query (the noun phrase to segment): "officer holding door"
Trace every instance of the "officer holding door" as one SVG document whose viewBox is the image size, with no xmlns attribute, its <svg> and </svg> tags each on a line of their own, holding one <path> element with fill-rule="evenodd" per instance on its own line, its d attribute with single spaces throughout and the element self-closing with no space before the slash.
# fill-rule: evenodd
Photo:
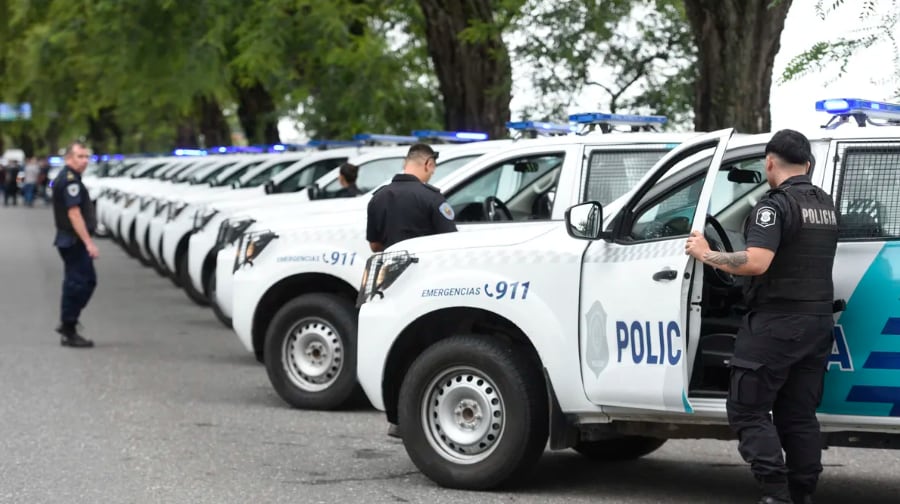
<svg viewBox="0 0 900 504">
<path fill-rule="evenodd" d="M 826 362 L 833 343 L 833 317 L 834 295 L 832 272 L 838 237 L 837 216 L 832 198 L 822 190 L 812 184 L 808 173 L 812 156 L 810 143 L 804 135 L 792 130 L 781 130 L 774 134 L 766 147 L 766 174 L 771 189 L 752 211 L 746 230 L 746 250 L 731 253 L 711 251 L 703 236 L 696 232 L 687 240 L 686 252 L 699 261 L 735 275 L 750 276 L 745 293 L 745 300 L 750 310 L 736 340 L 729 393 L 726 404 L 729 423 L 738 436 L 740 453 L 748 463 L 762 490 L 761 504 L 810 503 L 822 468 L 820 431 L 815 412 L 821 400 Z"/>
</svg>

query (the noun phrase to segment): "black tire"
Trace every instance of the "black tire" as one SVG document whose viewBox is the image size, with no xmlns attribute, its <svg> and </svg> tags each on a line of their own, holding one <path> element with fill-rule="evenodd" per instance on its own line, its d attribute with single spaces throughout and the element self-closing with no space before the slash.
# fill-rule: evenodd
<svg viewBox="0 0 900 504">
<path fill-rule="evenodd" d="M 622 461 L 633 460 L 649 454 L 661 447 L 668 439 L 640 436 L 623 436 L 618 438 L 593 441 L 580 441 L 573 449 L 584 456 L 593 460 L 602 461 Z"/>
<path fill-rule="evenodd" d="M 437 343 L 427 349 L 414 361 L 404 379 L 399 393 L 398 410 L 399 429 L 407 452 L 419 470 L 441 486 L 459 489 L 481 490 L 514 486 L 529 474 L 546 447 L 549 427 L 548 399 L 540 366 L 520 348 L 489 336 L 453 336 Z M 461 406 L 464 414 L 475 415 L 469 432 L 477 433 L 468 446 L 461 445 L 448 426 L 464 437 L 465 431 L 447 421 L 442 428 L 439 420 L 444 412 L 458 412 Z M 442 397 L 452 398 L 444 405 L 437 402 Z M 491 425 L 479 421 L 485 417 L 493 419 Z M 485 407 L 465 406 L 465 401 Z M 465 456 L 482 458 L 462 461 Z"/>
<path fill-rule="evenodd" d="M 215 298 L 216 288 L 216 272 L 212 271 L 205 279 L 205 289 L 210 306 L 216 317 L 219 321 L 229 329 L 233 328 L 233 323 L 231 318 L 226 316 L 217 303 Z"/>
<path fill-rule="evenodd" d="M 176 274 L 179 277 L 181 285 L 189 298 L 198 305 L 203 306 L 207 306 L 209 303 L 205 294 L 194 288 L 188 269 L 188 261 L 189 259 L 187 249 L 182 254 L 178 255 L 176 259 L 177 263 Z"/>
<path fill-rule="evenodd" d="M 270 381 L 280 397 L 293 407 L 304 409 L 327 410 L 337 409 L 351 404 L 359 390 L 356 375 L 356 358 L 357 314 L 352 301 L 332 294 L 305 294 L 287 303 L 276 313 L 267 331 L 264 346 L 264 361 Z M 312 356 L 306 351 L 297 353 L 319 362 L 312 364 L 307 363 L 307 371 L 312 370 L 323 373 L 317 376 L 305 375 L 297 362 L 286 354 L 286 347 L 293 344 L 305 345 L 309 352 L 317 352 Z"/>
</svg>

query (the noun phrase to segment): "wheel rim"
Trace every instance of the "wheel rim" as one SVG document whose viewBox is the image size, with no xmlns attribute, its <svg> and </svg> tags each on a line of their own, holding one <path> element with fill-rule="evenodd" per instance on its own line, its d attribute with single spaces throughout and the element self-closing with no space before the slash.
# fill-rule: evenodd
<svg viewBox="0 0 900 504">
<path fill-rule="evenodd" d="M 343 344 L 339 333 L 332 325 L 320 318 L 305 318 L 290 328 L 284 342 L 282 351 L 284 366 L 290 380 L 300 389 L 312 392 L 322 391 L 331 386 L 342 373 L 344 359 Z"/>
<path fill-rule="evenodd" d="M 474 464 L 486 459 L 496 449 L 505 429 L 505 408 L 503 399 L 494 383 L 485 373 L 470 367 L 455 367 L 440 373 L 427 387 L 421 413 L 422 426 L 430 444 L 445 460 L 462 464 Z"/>
</svg>

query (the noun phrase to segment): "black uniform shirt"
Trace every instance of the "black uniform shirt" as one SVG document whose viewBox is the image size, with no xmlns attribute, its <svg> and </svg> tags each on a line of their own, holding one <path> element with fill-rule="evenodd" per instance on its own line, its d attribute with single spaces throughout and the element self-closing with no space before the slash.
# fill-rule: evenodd
<svg viewBox="0 0 900 504">
<path fill-rule="evenodd" d="M 784 193 L 779 191 L 769 191 L 757 204 L 751 213 L 745 232 L 747 248 L 753 247 L 762 248 L 777 252 L 786 226 L 788 231 L 796 229 L 795 216 L 792 211 L 792 206 Z M 797 175 L 786 180 L 778 188 L 782 188 L 794 184 L 811 184 L 811 181 L 807 175 Z"/>
<path fill-rule="evenodd" d="M 69 247 L 77 243 L 78 238 L 68 217 L 68 208 L 79 207 L 89 233 L 93 234 L 96 228 L 93 205 L 79 174 L 66 166 L 55 179 L 53 185 L 53 195 L 54 215 L 57 232 L 54 245 L 58 247 Z"/>
<path fill-rule="evenodd" d="M 454 211 L 436 187 L 421 182 L 417 177 L 407 174 L 399 174 L 394 176 L 391 183 L 376 191 L 368 205 L 367 226 L 366 236 L 368 241 L 382 243 L 386 248 L 400 241 L 416 237 L 456 231 Z"/>
<path fill-rule="evenodd" d="M 351 184 L 346 187 L 344 187 L 339 190 L 335 192 L 335 198 L 354 197 L 363 194 L 355 184 Z"/>
</svg>

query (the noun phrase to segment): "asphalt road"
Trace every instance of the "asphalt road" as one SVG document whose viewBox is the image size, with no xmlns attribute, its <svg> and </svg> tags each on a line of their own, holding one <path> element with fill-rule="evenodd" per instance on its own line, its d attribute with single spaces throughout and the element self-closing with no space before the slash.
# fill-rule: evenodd
<svg viewBox="0 0 900 504">
<path fill-rule="evenodd" d="M 55 332 L 62 263 L 52 245 L 52 216 L 45 208 L 24 209 L 0 208 L 0 465 L 0 502 L 31 503 L 232 503 L 255 502 L 326 503 L 334 502 L 521 503 L 573 502 L 674 503 L 756 502 L 755 487 L 732 442 L 672 441 L 646 459 L 624 464 L 595 464 L 570 451 L 546 453 L 527 487 L 511 491 L 482 494 L 441 489 L 415 470 L 399 441 L 387 437 L 385 419 L 375 411 L 311 412 L 288 409 L 270 388 L 265 372 L 206 308 L 197 307 L 168 281 L 128 257 L 111 242 L 101 240 L 97 292 L 82 320 L 86 334 L 98 343 L 93 350 L 60 348 Z M 825 453 L 826 470 L 817 503 L 897 503 L 900 499 L 898 451 L 833 449 Z"/>
</svg>

